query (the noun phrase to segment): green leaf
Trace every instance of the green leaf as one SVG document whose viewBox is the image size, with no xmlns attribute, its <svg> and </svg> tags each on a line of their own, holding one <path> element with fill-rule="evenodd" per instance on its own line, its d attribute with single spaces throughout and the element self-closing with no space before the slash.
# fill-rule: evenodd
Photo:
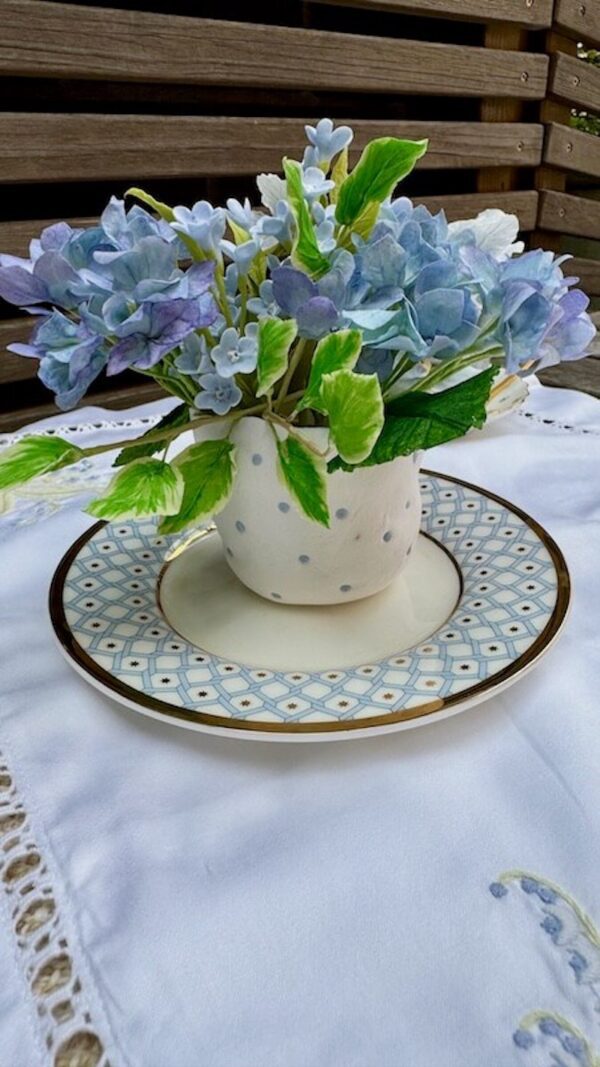
<svg viewBox="0 0 600 1067">
<path fill-rule="evenodd" d="M 380 385 L 376 375 L 357 374 L 350 370 L 344 369 L 323 376 L 321 390 L 322 407 L 328 415 L 331 437 L 341 458 L 348 463 L 357 464 L 364 460 L 371 452 L 384 424 L 384 406 Z"/>
<path fill-rule="evenodd" d="M 172 222 L 175 218 L 173 210 L 170 206 L 156 199 L 140 188 L 132 187 L 125 192 L 125 196 L 129 196 L 134 197 L 151 207 L 162 218 L 168 222 Z"/>
<path fill-rule="evenodd" d="M 256 396 L 261 397 L 268 393 L 274 384 L 283 376 L 288 365 L 288 355 L 290 347 L 297 335 L 297 325 L 295 320 L 284 320 L 268 317 L 259 318 L 257 375 L 258 385 Z"/>
<path fill-rule="evenodd" d="M 398 397 L 387 405 L 385 424 L 372 452 L 362 465 L 367 466 L 391 461 L 396 457 L 427 449 L 462 436 L 473 427 L 481 428 L 486 420 L 486 405 L 497 369 L 491 368 L 455 386 L 434 394 L 411 392 Z M 329 464 L 329 470 L 348 468 L 336 458 Z"/>
<path fill-rule="evenodd" d="M 240 245 L 250 240 L 250 233 L 236 223 L 234 221 L 230 216 L 227 221 L 230 230 L 236 245 Z"/>
<path fill-rule="evenodd" d="M 320 411 L 324 411 L 323 403 L 320 397 L 322 379 L 325 374 L 329 374 L 341 369 L 353 369 L 359 356 L 362 344 L 362 335 L 360 330 L 342 330 L 335 333 L 329 334 L 318 343 L 312 361 L 308 384 L 305 392 L 297 407 L 297 411 L 309 407 Z"/>
<path fill-rule="evenodd" d="M 331 203 L 337 203 L 339 192 L 341 186 L 348 176 L 348 149 L 346 146 L 339 154 L 331 172 L 331 179 L 335 184 L 330 194 L 330 199 Z"/>
<path fill-rule="evenodd" d="M 124 466 L 140 458 L 151 456 L 167 447 L 171 439 L 168 437 L 147 442 L 143 440 L 149 435 L 154 435 L 157 431 L 184 426 L 189 422 L 189 409 L 185 403 L 177 406 L 160 419 L 156 425 L 144 433 L 136 442 L 120 451 L 113 464 L 114 467 Z"/>
<path fill-rule="evenodd" d="M 302 181 L 302 169 L 299 163 L 293 160 L 283 159 L 283 166 L 287 184 L 287 194 L 296 224 L 296 231 L 292 248 L 291 259 L 295 266 L 305 270 L 314 277 L 318 277 L 330 270 L 330 264 L 327 258 L 323 256 L 318 247 L 313 221 L 303 192 Z"/>
<path fill-rule="evenodd" d="M 86 509 L 88 513 L 98 518 L 109 520 L 139 519 L 159 515 L 172 514 L 179 509 L 183 493 L 183 479 L 180 472 L 173 466 L 155 459 L 140 458 L 116 473 L 102 496 L 92 502 Z"/>
<path fill-rule="evenodd" d="M 283 482 L 303 513 L 310 519 L 329 528 L 330 516 L 327 501 L 326 468 L 325 460 L 311 451 L 297 438 L 290 435 L 283 440 L 277 440 L 278 461 L 278 469 Z"/>
<path fill-rule="evenodd" d="M 84 452 L 69 442 L 58 437 L 50 436 L 33 435 L 25 437 L 15 444 L 0 451 L 0 490 L 18 485 L 42 474 L 70 465 L 83 457 Z"/>
<path fill-rule="evenodd" d="M 208 440 L 192 445 L 173 459 L 173 465 L 182 475 L 184 484 L 183 497 L 178 512 L 164 519 L 160 525 L 159 532 L 166 534 L 176 533 L 193 523 L 199 523 L 222 510 L 231 495 L 236 470 L 234 445 L 226 440 Z"/>
<path fill-rule="evenodd" d="M 371 201 L 352 225 L 352 233 L 360 236 L 363 240 L 367 240 L 377 220 L 381 204 L 376 201 Z"/>
<path fill-rule="evenodd" d="M 357 221 L 373 201 L 379 204 L 392 192 L 397 183 L 411 171 L 419 158 L 423 156 L 427 149 L 428 141 L 412 141 L 393 138 L 380 138 L 372 141 L 365 148 L 355 168 L 343 183 L 339 192 L 336 210 L 336 218 L 339 223 L 349 226 Z"/>
</svg>

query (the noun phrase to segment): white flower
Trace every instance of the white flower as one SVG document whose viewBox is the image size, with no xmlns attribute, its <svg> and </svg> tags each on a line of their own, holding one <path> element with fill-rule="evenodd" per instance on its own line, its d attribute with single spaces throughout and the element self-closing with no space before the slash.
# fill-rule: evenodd
<svg viewBox="0 0 600 1067">
<path fill-rule="evenodd" d="M 516 240 L 519 228 L 519 221 L 517 216 L 492 208 L 480 212 L 476 218 L 451 222 L 448 227 L 449 237 L 454 238 L 467 231 L 473 234 L 478 247 L 500 261 L 508 258 L 524 250 L 524 243 Z"/>
<path fill-rule="evenodd" d="M 259 190 L 261 194 L 261 202 L 273 215 L 278 202 L 286 199 L 287 192 L 285 180 L 276 174 L 268 173 L 262 173 L 257 176 L 256 181 Z"/>
</svg>

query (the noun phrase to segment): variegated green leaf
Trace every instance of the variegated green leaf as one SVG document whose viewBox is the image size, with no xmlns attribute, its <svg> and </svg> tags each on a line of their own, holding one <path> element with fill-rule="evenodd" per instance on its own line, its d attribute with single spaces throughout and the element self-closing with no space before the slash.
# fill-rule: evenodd
<svg viewBox="0 0 600 1067">
<path fill-rule="evenodd" d="M 360 463 L 369 455 L 384 425 L 384 405 L 379 382 L 376 375 L 357 374 L 350 370 L 344 369 L 323 376 L 321 394 L 324 409 L 328 415 L 331 437 L 341 458 L 348 463 Z"/>
<path fill-rule="evenodd" d="M 287 369 L 289 349 L 296 337 L 297 327 L 295 320 L 284 320 L 268 317 L 259 319 L 257 375 L 258 385 L 256 396 L 260 397 L 266 394 L 283 375 Z"/>
<path fill-rule="evenodd" d="M 330 264 L 328 260 L 319 250 L 313 222 L 303 191 L 302 182 L 302 169 L 300 164 L 296 161 L 284 159 L 283 164 L 286 179 L 288 199 L 294 216 L 296 233 L 293 244 L 291 258 L 294 265 L 306 271 L 313 277 L 318 277 L 330 270 Z"/>
<path fill-rule="evenodd" d="M 177 469 L 163 461 L 149 458 L 139 458 L 117 472 L 109 484 L 104 493 L 87 507 L 86 512 L 100 519 L 113 520 L 138 519 L 161 515 L 171 515 L 179 509 L 183 493 L 183 478 Z"/>
<path fill-rule="evenodd" d="M 118 454 L 113 464 L 116 467 L 124 466 L 140 458 L 153 455 L 165 449 L 171 441 L 170 437 L 155 439 L 156 431 L 171 429 L 179 426 L 184 427 L 190 419 L 189 408 L 187 404 L 181 404 L 174 408 L 161 418 L 158 423 L 143 434 L 132 444 L 122 449 Z M 154 439 L 149 442 L 145 440 L 150 434 Z"/>
<path fill-rule="evenodd" d="M 397 183 L 411 171 L 417 161 L 427 150 L 427 140 L 411 141 L 388 137 L 373 140 L 364 149 L 356 166 L 343 183 L 339 192 L 336 208 L 336 220 L 343 225 L 350 226 L 363 216 L 364 212 L 373 201 L 379 204 L 392 192 Z"/>
<path fill-rule="evenodd" d="M 298 439 L 290 435 L 277 443 L 279 473 L 284 484 L 303 513 L 310 519 L 329 528 L 330 516 L 327 501 L 327 477 L 325 460 L 311 451 Z"/>
<path fill-rule="evenodd" d="M 225 506 L 232 492 L 236 469 L 234 445 L 227 440 L 206 440 L 192 445 L 173 459 L 173 465 L 182 475 L 184 484 L 183 495 L 180 507 L 176 514 L 171 514 L 163 520 L 159 528 L 160 532 L 167 534 L 176 533 L 193 523 L 199 523 L 216 514 Z"/>
<path fill-rule="evenodd" d="M 318 343 L 313 356 L 307 388 L 298 405 L 298 410 L 310 407 L 320 411 L 324 410 L 320 394 L 323 376 L 344 368 L 353 369 L 359 356 L 362 342 L 362 335 L 360 330 L 340 330 L 325 337 Z"/>
<path fill-rule="evenodd" d="M 131 187 L 126 191 L 125 196 L 133 197 L 141 201 L 149 206 L 162 218 L 168 222 L 174 221 L 175 216 L 172 208 L 166 204 L 158 200 L 140 188 L 136 187 Z"/>
<path fill-rule="evenodd" d="M 19 442 L 0 451 L 0 490 L 24 483 L 39 475 L 67 466 L 79 460 L 84 455 L 83 451 L 67 441 L 55 436 L 32 435 L 23 438 Z"/>
</svg>

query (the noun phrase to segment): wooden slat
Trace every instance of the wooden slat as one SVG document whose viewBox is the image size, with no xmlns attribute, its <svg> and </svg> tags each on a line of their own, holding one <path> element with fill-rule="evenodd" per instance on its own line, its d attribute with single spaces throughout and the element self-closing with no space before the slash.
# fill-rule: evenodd
<svg viewBox="0 0 600 1067">
<path fill-rule="evenodd" d="M 443 209 L 450 221 L 472 217 L 484 209 L 495 207 L 518 216 L 521 231 L 530 231 L 536 226 L 538 194 L 535 190 L 516 192 L 471 194 L 443 196 L 415 197 L 415 202 L 425 204 L 432 213 Z"/>
<path fill-rule="evenodd" d="M 600 202 L 563 193 L 547 191 L 540 194 L 540 205 L 539 228 L 561 233 L 587 237 L 593 239 L 600 239 Z"/>
<path fill-rule="evenodd" d="M 550 27 L 552 19 L 552 0 L 494 0 L 486 4 L 478 0 L 312 0 L 327 5 L 348 6 L 398 13 L 408 13 L 420 16 L 438 16 L 476 21 L 486 21 L 495 20 L 518 23 L 533 29 Z"/>
<path fill-rule="evenodd" d="M 9 320 L 0 320 L 0 384 L 14 383 L 31 379 L 36 376 L 38 367 L 38 360 L 15 355 L 6 351 L 6 346 L 14 342 L 27 343 L 31 334 L 34 324 L 34 319 L 29 317 Z"/>
<path fill-rule="evenodd" d="M 103 408 L 119 410 L 154 401 L 165 397 L 164 390 L 154 383 L 142 384 L 131 387 L 89 393 L 83 400 L 79 407 L 94 405 Z M 55 404 L 50 400 L 45 404 L 31 406 L 17 411 L 0 414 L 0 433 L 9 433 L 38 420 L 56 415 L 58 411 Z M 73 425 L 78 422 L 77 409 L 73 410 Z"/>
<path fill-rule="evenodd" d="M 131 180 L 246 174 L 281 170 L 282 155 L 299 157 L 306 142 L 302 119 L 175 117 L 133 115 L 0 113 L 0 182 L 42 181 Z M 533 167 L 541 161 L 543 127 L 537 124 L 349 121 L 356 131 L 352 160 L 372 137 L 393 136 L 430 139 L 430 148 L 420 165 L 428 169 L 501 165 L 509 163 Z"/>
<path fill-rule="evenodd" d="M 564 269 L 568 275 L 580 277 L 580 286 L 589 296 L 596 296 L 600 295 L 600 260 L 575 257 L 565 263 Z"/>
<path fill-rule="evenodd" d="M 580 360 L 566 362 L 540 372 L 538 376 L 544 385 L 578 390 L 600 398 L 600 358 L 590 356 Z"/>
<path fill-rule="evenodd" d="M 547 83 L 548 57 L 533 53 L 509 54 L 480 48 L 295 28 L 107 9 L 29 0 L 3 0 L 0 46 L 0 73 L 25 76 L 184 83 L 201 85 L 268 86 L 325 90 L 472 96 L 486 94 L 541 99 Z"/>
<path fill-rule="evenodd" d="M 574 171 L 595 177 L 600 177 L 600 138 L 582 131 L 560 124 L 552 123 L 548 126 L 544 151 L 544 161 L 563 170 Z"/>
<path fill-rule="evenodd" d="M 588 44 L 600 44 L 600 6 L 597 0 L 556 0 L 554 19 L 556 26 L 564 33 Z"/>
<path fill-rule="evenodd" d="M 569 104 L 596 111 L 600 111 L 600 69 L 593 66 L 575 57 L 559 54 L 556 58 L 550 75 L 549 86 L 550 94 L 562 100 L 566 100 Z"/>
</svg>

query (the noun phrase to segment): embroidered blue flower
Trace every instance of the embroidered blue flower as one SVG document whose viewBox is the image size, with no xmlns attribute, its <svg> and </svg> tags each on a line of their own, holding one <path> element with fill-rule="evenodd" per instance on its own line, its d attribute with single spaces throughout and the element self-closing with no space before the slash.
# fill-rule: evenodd
<svg viewBox="0 0 600 1067">
<path fill-rule="evenodd" d="M 236 328 L 231 327 L 224 330 L 219 342 L 212 350 L 212 358 L 219 375 L 223 378 L 229 378 L 238 373 L 250 373 L 256 368 L 258 352 L 257 324 L 251 324 L 246 327 L 245 336 L 240 336 Z"/>
<path fill-rule="evenodd" d="M 540 925 L 550 936 L 552 941 L 556 944 L 558 943 L 558 938 L 563 928 L 563 924 L 557 915 L 551 913 L 546 916 Z"/>
<path fill-rule="evenodd" d="M 506 886 L 499 882 L 492 882 L 489 887 L 490 892 L 495 898 L 500 899 L 508 894 L 508 890 Z"/>
<path fill-rule="evenodd" d="M 352 129 L 347 126 L 334 127 L 332 119 L 324 118 L 319 121 L 316 126 L 306 125 L 305 132 L 310 145 L 306 150 L 304 159 L 308 166 L 323 163 L 329 163 L 332 159 L 336 155 L 351 143 L 354 135 Z"/>
<path fill-rule="evenodd" d="M 569 961 L 569 965 L 572 969 L 575 975 L 577 983 L 581 983 L 584 973 L 588 968 L 588 961 L 580 952 L 576 951 L 571 954 Z"/>
<path fill-rule="evenodd" d="M 194 402 L 197 409 L 211 411 L 218 415 L 225 415 L 238 404 L 242 396 L 241 391 L 232 378 L 225 379 L 214 373 L 202 375 L 199 381 L 202 391 L 197 394 Z"/>
<path fill-rule="evenodd" d="M 555 1020 L 550 1017 L 546 1017 L 541 1019 L 538 1025 L 540 1030 L 544 1035 L 551 1036 L 560 1036 L 561 1032 L 561 1028 Z"/>
<path fill-rule="evenodd" d="M 520 1029 L 513 1033 L 513 1041 L 516 1046 L 521 1049 L 529 1049 L 534 1043 L 534 1037 L 528 1030 Z"/>
</svg>

